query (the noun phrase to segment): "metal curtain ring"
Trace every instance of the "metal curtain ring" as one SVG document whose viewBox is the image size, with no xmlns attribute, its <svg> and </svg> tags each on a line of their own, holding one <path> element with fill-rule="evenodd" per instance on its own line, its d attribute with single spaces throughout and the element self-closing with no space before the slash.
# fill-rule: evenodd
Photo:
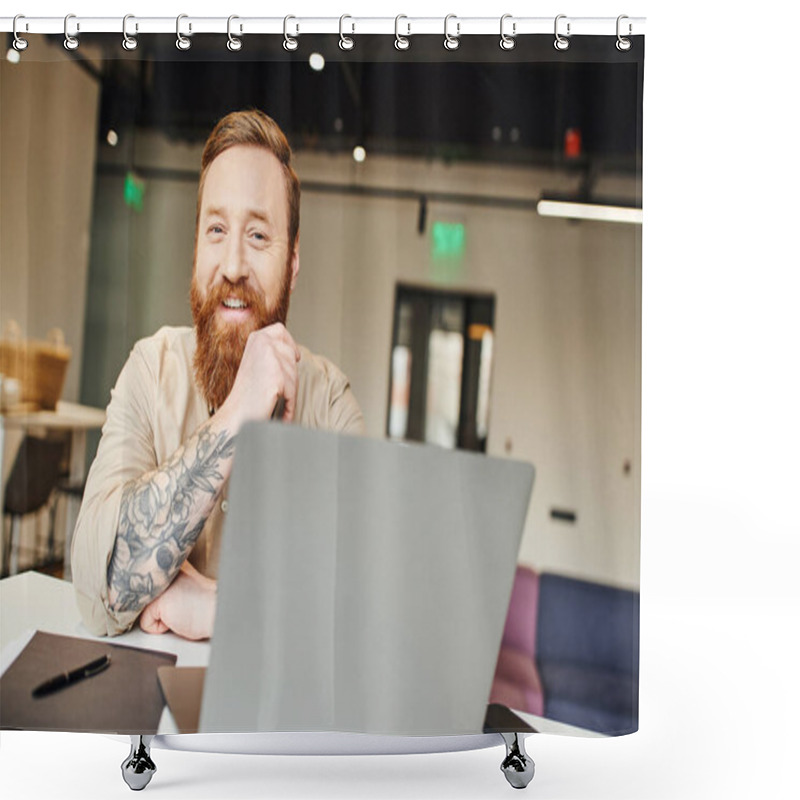
<svg viewBox="0 0 800 800">
<path fill-rule="evenodd" d="M 394 45 L 397 50 L 404 51 L 410 47 L 410 42 L 409 38 L 411 34 L 410 27 L 410 23 L 407 22 L 407 31 L 406 36 L 401 36 L 399 32 L 399 23 L 401 19 L 408 19 L 406 15 L 402 14 L 395 17 L 395 40 Z"/>
<path fill-rule="evenodd" d="M 232 35 L 231 28 L 231 24 L 233 20 L 237 20 L 240 18 L 235 15 L 228 16 L 227 31 L 228 38 L 227 47 L 231 52 L 238 52 L 242 47 L 242 40 L 239 38 Z M 240 24 L 240 34 L 242 30 L 242 26 Z"/>
<path fill-rule="evenodd" d="M 502 50 L 510 50 L 515 47 L 516 23 L 512 21 L 512 32 L 510 36 L 504 32 L 504 24 L 506 19 L 513 19 L 512 14 L 505 14 L 501 17 L 500 24 L 500 41 L 499 43 Z"/>
<path fill-rule="evenodd" d="M 355 43 L 353 37 L 344 36 L 343 29 L 344 20 L 353 18 L 350 15 L 346 14 L 340 17 L 339 26 L 339 33 L 340 37 L 339 44 L 340 49 L 348 51 L 353 49 Z M 355 24 L 351 22 L 351 33 L 355 33 Z"/>
<path fill-rule="evenodd" d="M 74 51 L 80 45 L 77 37 L 70 35 L 68 31 L 69 19 L 77 18 L 75 14 L 66 14 L 64 21 L 64 37 L 63 47 L 69 51 Z M 79 23 L 76 23 L 76 31 L 80 31 Z"/>
<path fill-rule="evenodd" d="M 620 31 L 621 25 L 621 21 L 625 19 L 629 19 L 627 15 L 621 15 L 617 18 L 616 31 L 617 36 L 616 47 L 619 51 L 624 52 L 630 50 L 632 44 L 630 39 L 622 36 Z M 628 24 L 628 34 L 632 34 L 632 26 L 630 22 Z"/>
<path fill-rule="evenodd" d="M 134 15 L 128 14 L 124 16 L 122 24 L 122 35 L 123 33 L 122 47 L 127 51 L 135 50 L 138 44 L 137 39 L 133 36 L 129 36 L 127 32 L 127 21 L 130 19 L 135 19 Z M 138 34 L 138 23 L 135 23 L 134 29 Z"/>
<path fill-rule="evenodd" d="M 298 40 L 288 34 L 288 24 L 290 20 L 294 20 L 297 18 L 291 15 L 287 15 L 284 19 L 283 29 L 284 39 L 283 46 L 286 51 L 295 51 L 298 47 Z M 296 26 L 296 35 L 299 31 L 299 26 Z"/>
<path fill-rule="evenodd" d="M 554 30 L 555 37 L 554 46 L 558 51 L 564 51 L 568 49 L 570 45 L 569 39 L 570 33 L 570 23 L 567 21 L 567 37 L 565 37 L 560 34 L 558 29 L 559 25 L 559 20 L 568 18 L 564 14 L 560 14 L 555 17 Z"/>
<path fill-rule="evenodd" d="M 176 46 L 178 50 L 185 51 L 191 47 L 191 39 L 181 33 L 180 27 L 182 19 L 188 19 L 188 14 L 179 14 L 176 19 Z M 191 36 L 192 26 L 190 21 L 189 26 L 189 32 Z"/>
<path fill-rule="evenodd" d="M 453 14 L 449 14 L 445 17 L 444 26 L 444 32 L 445 38 L 443 42 L 445 49 L 452 51 L 457 49 L 460 43 L 459 39 L 460 33 L 460 23 L 457 18 L 457 15 Z M 456 32 L 455 37 L 448 32 L 448 24 L 450 19 L 456 19 Z"/>
<path fill-rule="evenodd" d="M 19 14 L 14 17 L 12 30 L 13 32 L 13 46 L 16 51 L 21 52 L 25 50 L 28 46 L 28 41 L 25 39 L 19 36 L 17 29 L 18 20 L 25 19 L 24 15 Z M 26 24 L 26 31 L 27 29 L 27 22 Z"/>
</svg>

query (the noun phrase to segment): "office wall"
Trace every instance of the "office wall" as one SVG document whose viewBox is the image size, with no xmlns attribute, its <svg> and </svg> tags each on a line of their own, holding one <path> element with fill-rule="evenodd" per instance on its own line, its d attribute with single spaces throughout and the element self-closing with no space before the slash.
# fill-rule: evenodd
<svg viewBox="0 0 800 800">
<path fill-rule="evenodd" d="M 520 559 L 539 567 L 629 587 L 638 587 L 640 378 L 638 371 L 640 331 L 640 230 L 637 226 L 545 219 L 532 212 L 430 203 L 427 230 L 435 220 L 460 221 L 466 226 L 466 248 L 462 263 L 443 266 L 430 257 L 430 238 L 417 234 L 418 204 L 406 201 L 345 198 L 308 193 L 303 202 L 301 226 L 301 275 L 290 317 L 291 326 L 309 346 L 332 356 L 349 375 L 374 436 L 385 432 L 394 291 L 396 280 L 496 293 L 495 363 L 492 384 L 488 452 L 531 461 L 538 470 Z M 557 175 L 516 168 L 446 166 L 398 159 L 374 159 L 357 168 L 350 158 L 299 155 L 298 171 L 306 180 L 347 181 L 352 177 L 366 184 L 536 198 L 542 189 L 559 190 Z M 553 520 L 549 513 L 553 507 L 576 512 L 576 524 Z"/>
<path fill-rule="evenodd" d="M 62 397 L 69 400 L 78 399 L 83 348 L 83 324 L 93 198 L 97 108 L 99 99 L 99 84 L 66 55 L 62 48 L 33 37 L 20 65 L 0 60 L 0 243 L 0 327 L 13 318 L 28 337 L 45 338 L 50 327 L 61 327 L 73 352 Z"/>
<path fill-rule="evenodd" d="M 638 369 L 640 332 L 640 230 L 637 226 L 545 219 L 534 213 L 456 204 L 429 203 L 427 232 L 435 220 L 463 222 L 467 238 L 463 260 L 442 264 L 431 257 L 429 233 L 418 234 L 418 202 L 393 199 L 372 199 L 305 192 L 301 212 L 301 269 L 288 323 L 297 340 L 335 360 L 349 376 L 366 417 L 369 435 L 385 435 L 394 287 L 397 281 L 493 292 L 496 297 L 496 336 L 488 452 L 531 461 L 538 470 L 520 559 L 538 567 L 628 587 L 638 587 L 640 376 Z M 164 324 L 189 324 L 188 288 L 191 266 L 196 184 L 192 181 L 149 180 L 141 213 L 122 205 L 122 178 L 108 176 L 99 180 L 89 296 L 113 285 L 126 312 L 126 332 L 110 339 L 101 337 L 102 319 L 97 320 L 86 347 L 95 349 L 90 364 L 104 364 L 103 375 L 85 375 L 86 400 L 102 403 L 133 341 Z M 536 198 L 542 190 L 574 189 L 574 180 L 558 173 L 513 167 L 445 164 L 405 158 L 371 157 L 359 166 L 348 155 L 297 154 L 297 168 L 302 180 L 514 197 Z M 134 164 L 197 171 L 201 148 L 172 144 L 155 135 L 137 135 L 131 143 Z M 553 507 L 576 512 L 575 524 L 552 520 Z M 126 160 L 132 153 L 102 147 L 101 160 Z M 632 191 L 631 181 L 619 180 L 608 191 Z M 102 306 L 92 301 L 93 314 Z"/>
</svg>

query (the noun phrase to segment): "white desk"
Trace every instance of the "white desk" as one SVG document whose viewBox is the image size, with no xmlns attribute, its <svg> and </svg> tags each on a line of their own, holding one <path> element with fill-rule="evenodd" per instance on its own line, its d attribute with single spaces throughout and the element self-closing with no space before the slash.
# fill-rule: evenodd
<svg viewBox="0 0 800 800">
<path fill-rule="evenodd" d="M 72 583 L 33 572 L 27 572 L 0 580 L 0 675 L 19 653 L 36 630 L 62 635 L 105 641 L 172 653 L 177 656 L 176 666 L 207 666 L 210 654 L 210 642 L 190 642 L 171 633 L 159 635 L 146 634 L 137 627 L 127 633 L 112 639 L 92 636 L 82 624 L 75 600 Z M 597 733 L 522 712 L 514 711 L 539 732 L 603 738 L 603 734 Z M 179 734 L 170 710 L 165 707 L 158 728 L 158 734 Z M 239 749 L 232 752 L 243 752 Z"/>
<path fill-rule="evenodd" d="M 172 653 L 177 656 L 176 666 L 207 666 L 211 643 L 189 641 L 171 633 L 160 635 L 146 634 L 137 627 L 127 633 L 113 639 L 92 636 L 82 624 L 71 583 L 38 573 L 30 571 L 0 581 L 0 674 L 5 671 L 36 630 L 62 635 L 77 637 Z M 159 734 L 179 733 L 169 710 L 165 707 L 158 729 Z"/>
<path fill-rule="evenodd" d="M 0 415 L 0 508 L 3 508 L 6 474 L 10 469 L 10 464 L 3 464 L 7 433 L 18 432 L 20 440 L 27 431 L 70 431 L 70 480 L 78 482 L 84 479 L 86 474 L 86 430 L 102 428 L 106 417 L 105 410 L 67 402 L 60 401 L 55 411 L 25 411 L 21 412 L 7 411 Z M 64 575 L 70 577 L 70 541 L 77 517 L 79 504 L 71 498 L 67 508 L 66 523 Z M 0 544 L 0 557 L 4 544 L 3 540 Z"/>
</svg>

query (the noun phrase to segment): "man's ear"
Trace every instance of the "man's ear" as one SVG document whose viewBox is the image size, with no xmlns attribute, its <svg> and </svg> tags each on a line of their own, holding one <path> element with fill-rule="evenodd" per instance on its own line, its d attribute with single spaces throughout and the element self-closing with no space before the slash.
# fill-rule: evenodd
<svg viewBox="0 0 800 800">
<path fill-rule="evenodd" d="M 299 255 L 299 233 L 294 244 L 293 254 L 291 258 L 290 267 L 290 291 L 294 291 L 300 266 Z"/>
</svg>

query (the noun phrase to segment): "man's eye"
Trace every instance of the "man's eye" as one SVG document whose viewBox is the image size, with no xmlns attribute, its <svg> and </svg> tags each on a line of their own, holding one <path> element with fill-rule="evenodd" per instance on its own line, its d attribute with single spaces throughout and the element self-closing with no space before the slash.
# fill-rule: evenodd
<svg viewBox="0 0 800 800">
<path fill-rule="evenodd" d="M 260 242 L 263 242 L 267 240 L 267 238 L 265 234 L 261 232 L 257 231 L 253 231 L 251 235 L 255 239 Z"/>
<path fill-rule="evenodd" d="M 209 229 L 209 233 L 219 235 L 223 233 L 223 231 L 222 226 L 218 225 L 212 225 Z"/>
</svg>

